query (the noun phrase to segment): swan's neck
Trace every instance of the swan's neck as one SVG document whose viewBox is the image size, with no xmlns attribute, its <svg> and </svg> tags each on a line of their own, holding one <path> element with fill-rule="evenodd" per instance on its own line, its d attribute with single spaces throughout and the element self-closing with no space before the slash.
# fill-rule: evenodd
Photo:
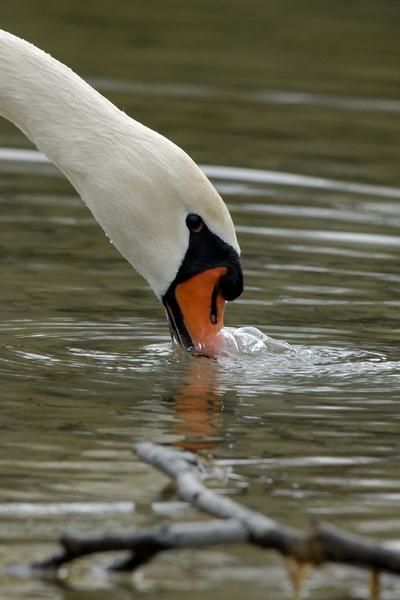
<svg viewBox="0 0 400 600">
<path fill-rule="evenodd" d="M 188 248 L 189 234 L 185 222 L 186 215 L 200 208 L 216 235 L 239 251 L 231 218 L 222 200 L 197 166 L 180 148 L 162 136 L 127 116 L 61 63 L 24 40 L 0 30 L 0 114 L 14 123 L 69 179 L 118 250 L 146 279 L 159 298 L 164 294 L 175 277 Z"/>
<path fill-rule="evenodd" d="M 110 142 L 113 135 L 117 135 L 125 115 L 87 84 L 67 67 L 31 44 L 9 33 L 0 31 L 0 114 L 15 124 L 43 152 L 54 162 L 79 190 L 83 171 L 87 174 L 91 167 L 97 169 L 99 160 L 104 161 L 104 153 L 98 151 Z"/>
<path fill-rule="evenodd" d="M 158 296 L 162 295 L 174 277 L 187 243 L 185 236 L 171 248 L 162 248 L 163 228 L 172 230 L 174 213 L 171 209 L 176 201 L 178 184 L 175 170 L 182 164 L 182 178 L 191 181 L 184 171 L 195 169 L 191 160 L 172 142 L 129 117 L 92 88 L 67 67 L 31 44 L 11 34 L 0 30 L 0 115 L 11 121 L 66 175 L 119 251 L 147 280 Z M 155 218 L 164 205 L 170 209 L 162 219 Z"/>
</svg>

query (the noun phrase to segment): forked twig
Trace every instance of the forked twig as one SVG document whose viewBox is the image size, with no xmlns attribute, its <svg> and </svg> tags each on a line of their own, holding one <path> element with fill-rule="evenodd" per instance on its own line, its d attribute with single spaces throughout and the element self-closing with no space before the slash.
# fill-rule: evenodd
<svg viewBox="0 0 400 600">
<path fill-rule="evenodd" d="M 135 445 L 135 451 L 140 459 L 156 468 L 170 478 L 175 483 L 178 496 L 198 509 L 217 518 L 203 522 L 192 522 L 171 524 L 106 535 L 87 535 L 65 534 L 61 537 L 62 553 L 30 565 L 33 570 L 55 569 L 78 558 L 100 552 L 129 551 L 128 557 L 111 566 L 113 570 L 134 570 L 154 558 L 158 553 L 169 550 L 210 546 L 218 544 L 247 543 L 266 549 L 276 550 L 284 556 L 295 588 L 300 588 L 304 578 L 311 568 L 327 563 L 336 563 L 368 569 L 373 573 L 370 586 L 372 598 L 379 598 L 379 572 L 385 572 L 400 575 L 400 552 L 383 544 L 347 533 L 332 526 L 313 521 L 309 530 L 304 533 L 286 527 L 267 517 L 207 488 L 203 482 L 204 470 L 195 455 L 173 448 L 145 442 Z"/>
</svg>

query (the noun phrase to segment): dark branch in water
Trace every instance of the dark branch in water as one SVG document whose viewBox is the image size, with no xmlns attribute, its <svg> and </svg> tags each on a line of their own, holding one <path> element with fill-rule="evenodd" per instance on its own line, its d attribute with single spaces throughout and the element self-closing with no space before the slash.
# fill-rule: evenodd
<svg viewBox="0 0 400 600">
<path fill-rule="evenodd" d="M 340 563 L 370 569 L 389 572 L 400 575 L 400 552 L 370 540 L 344 532 L 332 526 L 313 521 L 310 530 L 304 534 L 284 526 L 259 513 L 246 508 L 229 498 L 221 496 L 205 487 L 201 480 L 201 469 L 196 457 L 189 453 L 146 442 L 135 445 L 136 453 L 142 460 L 158 469 L 175 481 L 178 496 L 197 508 L 214 516 L 224 519 L 235 519 L 247 529 L 247 541 L 263 548 L 273 549 L 302 563 L 309 563 L 317 566 L 329 562 Z"/>
<path fill-rule="evenodd" d="M 174 549 L 194 548 L 220 544 L 239 543 L 246 542 L 248 537 L 246 530 L 239 521 L 233 519 L 223 521 L 219 520 L 197 523 L 189 522 L 138 529 L 132 531 L 106 535 L 95 535 L 65 534 L 61 537 L 60 542 L 63 548 L 63 552 L 50 558 L 30 565 L 35 569 L 56 569 L 66 563 L 81 557 L 101 552 L 120 551 L 131 551 L 133 556 L 112 566 L 112 570 L 132 570 L 146 563 L 156 554 L 163 551 Z"/>
<path fill-rule="evenodd" d="M 157 554 L 166 550 L 204 547 L 218 544 L 247 543 L 266 549 L 274 549 L 285 557 L 286 565 L 296 588 L 300 586 L 305 573 L 310 566 L 316 567 L 324 563 L 339 563 L 371 570 L 371 593 L 375 599 L 379 597 L 379 571 L 400 575 L 400 552 L 383 545 L 318 522 L 312 522 L 310 530 L 304 533 L 288 528 L 271 519 L 209 489 L 202 482 L 204 472 L 196 456 L 187 452 L 150 443 L 140 443 L 135 448 L 137 455 L 145 462 L 158 469 L 175 482 L 178 496 L 195 507 L 213 516 L 217 519 L 199 523 L 193 522 L 165 525 L 106 535 L 83 535 L 65 534 L 60 541 L 63 551 L 59 554 L 31 565 L 33 570 L 57 569 L 62 565 L 81 557 L 100 552 L 119 551 L 129 551 L 129 556 L 111 566 L 113 570 L 131 571 L 148 562 Z"/>
</svg>

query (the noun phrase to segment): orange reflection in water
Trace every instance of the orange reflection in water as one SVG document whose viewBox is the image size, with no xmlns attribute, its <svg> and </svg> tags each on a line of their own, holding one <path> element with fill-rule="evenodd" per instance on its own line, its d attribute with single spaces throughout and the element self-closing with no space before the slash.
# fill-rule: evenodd
<svg viewBox="0 0 400 600">
<path fill-rule="evenodd" d="M 205 357 L 193 357 L 180 387 L 174 397 L 175 405 L 175 414 L 177 418 L 173 426 L 173 433 L 183 436 L 184 440 L 176 445 L 194 451 L 216 447 L 216 438 L 220 433 L 222 422 L 222 408 L 223 404 L 217 379 L 218 369 L 215 361 Z"/>
</svg>

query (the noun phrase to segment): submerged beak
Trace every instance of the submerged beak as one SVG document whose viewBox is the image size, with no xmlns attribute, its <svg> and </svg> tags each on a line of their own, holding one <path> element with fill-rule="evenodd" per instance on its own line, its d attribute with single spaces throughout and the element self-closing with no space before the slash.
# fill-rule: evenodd
<svg viewBox="0 0 400 600">
<path fill-rule="evenodd" d="M 225 301 L 220 284 L 221 280 L 227 273 L 227 267 L 214 267 L 193 276 L 175 286 L 173 298 L 170 298 L 165 302 L 173 337 L 186 349 L 193 349 L 199 352 L 214 352 L 217 348 L 217 335 L 223 327 L 223 321 L 225 305 Z"/>
</svg>

